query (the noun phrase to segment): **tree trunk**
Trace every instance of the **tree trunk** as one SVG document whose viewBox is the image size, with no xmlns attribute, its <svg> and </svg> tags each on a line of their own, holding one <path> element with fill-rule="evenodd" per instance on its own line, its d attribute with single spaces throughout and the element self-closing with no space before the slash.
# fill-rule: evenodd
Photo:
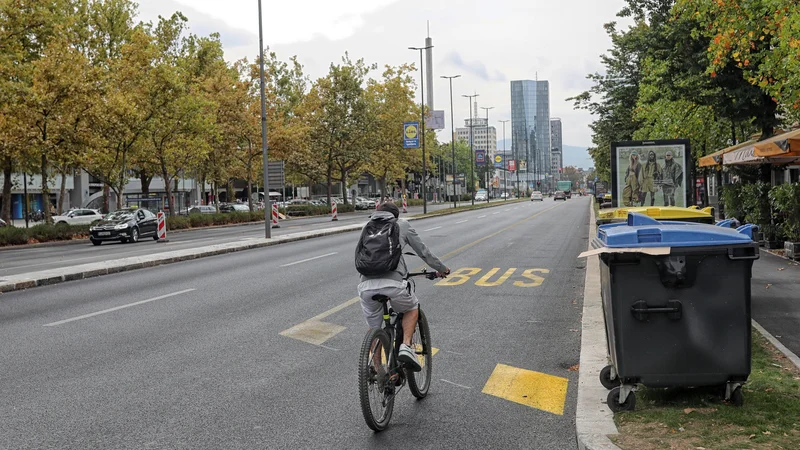
<svg viewBox="0 0 800 450">
<path fill-rule="evenodd" d="M 386 178 L 385 174 L 380 178 L 381 186 L 380 190 L 381 194 L 381 200 L 385 198 L 386 196 Z"/>
<path fill-rule="evenodd" d="M 50 208 L 50 193 L 48 183 L 48 173 L 47 175 L 48 160 L 46 154 L 43 152 L 41 156 L 41 173 L 42 181 L 41 185 L 43 209 L 44 217 L 46 223 L 50 223 L 52 219 Z"/>
<path fill-rule="evenodd" d="M 119 191 L 114 191 L 117 196 L 117 200 L 118 206 L 122 204 L 122 197 L 126 186 L 128 181 L 128 177 L 126 175 L 126 168 L 127 150 L 123 150 L 122 165 L 119 180 Z"/>
<path fill-rule="evenodd" d="M 6 156 L 3 161 L 3 173 L 4 179 L 2 191 L 2 209 L 0 212 L 0 218 L 10 224 L 11 224 L 11 203 L 12 201 L 11 196 L 12 182 L 11 178 L 13 171 L 13 161 L 11 156 Z"/>
<path fill-rule="evenodd" d="M 103 189 L 103 203 L 102 210 L 103 214 L 108 214 L 110 211 L 109 202 L 110 188 L 108 184 L 104 184 Z"/>
<path fill-rule="evenodd" d="M 253 192 L 252 189 L 252 157 L 249 157 L 247 177 L 247 189 L 248 207 L 251 213 L 255 210 L 253 208 L 252 197 Z M 285 188 L 284 191 L 285 194 Z"/>
<path fill-rule="evenodd" d="M 332 194 L 332 186 L 333 176 L 332 172 L 333 170 L 332 165 L 329 164 L 328 167 L 326 175 L 327 183 L 327 201 L 330 206 Z"/>
<path fill-rule="evenodd" d="M 141 184 L 142 197 L 148 197 L 150 194 L 150 186 L 153 176 L 148 176 L 146 171 L 143 170 L 139 172 L 139 177 Z"/>
<path fill-rule="evenodd" d="M 343 171 L 342 178 L 342 186 L 343 186 L 342 190 L 343 200 L 345 205 L 348 205 L 348 191 L 349 187 L 347 185 L 348 172 L 347 171 Z"/>
<path fill-rule="evenodd" d="M 170 217 L 174 216 L 174 208 L 172 196 L 172 187 L 170 184 L 170 180 L 168 176 L 165 160 L 161 157 L 161 174 L 164 181 L 165 189 L 166 190 L 167 202 L 169 210 L 169 215 Z"/>
<path fill-rule="evenodd" d="M 68 168 L 67 164 L 65 163 L 61 171 L 61 179 L 59 195 L 57 207 L 57 214 L 60 215 L 63 213 L 63 207 L 64 199 L 66 195 L 66 180 Z"/>
<path fill-rule="evenodd" d="M 226 180 L 226 199 L 228 203 L 235 203 L 236 198 L 235 194 L 235 190 L 233 186 L 232 179 L 228 178 Z"/>
<path fill-rule="evenodd" d="M 212 185 L 212 191 L 213 199 L 217 214 L 218 212 L 219 214 L 219 195 L 218 182 L 213 180 Z"/>
</svg>

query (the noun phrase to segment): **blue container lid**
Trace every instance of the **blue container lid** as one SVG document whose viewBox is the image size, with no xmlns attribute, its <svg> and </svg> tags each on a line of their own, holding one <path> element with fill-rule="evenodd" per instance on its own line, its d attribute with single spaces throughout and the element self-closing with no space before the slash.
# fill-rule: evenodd
<svg viewBox="0 0 800 450">
<path fill-rule="evenodd" d="M 597 238 L 603 246 L 613 248 L 642 247 L 683 247 L 736 245 L 752 243 L 751 236 L 744 232 L 709 224 L 671 221 L 658 221 L 643 214 L 630 212 L 628 216 L 627 222 L 599 226 Z"/>
</svg>

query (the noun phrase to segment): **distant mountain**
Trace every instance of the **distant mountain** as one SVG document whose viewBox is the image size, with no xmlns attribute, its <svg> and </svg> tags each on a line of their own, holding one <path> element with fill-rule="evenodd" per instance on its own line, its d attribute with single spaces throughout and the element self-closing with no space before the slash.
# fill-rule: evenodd
<svg viewBox="0 0 800 450">
<path fill-rule="evenodd" d="M 587 169 L 594 166 L 593 160 L 589 154 L 586 147 L 568 145 L 564 145 L 563 156 L 563 166 L 574 166 L 578 168 Z M 505 147 L 509 152 L 512 147 L 512 139 L 505 139 Z M 503 140 L 498 140 L 498 150 L 503 150 Z"/>
</svg>

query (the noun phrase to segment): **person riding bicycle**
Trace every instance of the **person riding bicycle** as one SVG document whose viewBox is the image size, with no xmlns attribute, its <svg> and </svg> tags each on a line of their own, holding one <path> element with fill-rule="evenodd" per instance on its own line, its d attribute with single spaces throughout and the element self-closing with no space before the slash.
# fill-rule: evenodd
<svg viewBox="0 0 800 450">
<path fill-rule="evenodd" d="M 388 297 L 392 308 L 399 313 L 403 313 L 402 325 L 403 331 L 403 342 L 399 349 L 398 360 L 404 362 L 415 371 L 420 371 L 421 367 L 417 359 L 415 351 L 410 347 L 418 316 L 419 301 L 405 279 L 408 272 L 404 259 L 401 254 L 396 270 L 373 276 L 361 275 L 361 281 L 358 287 L 361 306 L 367 323 L 370 328 L 380 328 L 382 324 L 382 305 L 371 298 L 375 295 L 383 295 Z M 450 273 L 450 269 L 442 263 L 440 259 L 431 252 L 411 225 L 405 220 L 399 218 L 400 210 L 394 203 L 383 203 L 372 216 L 372 219 L 385 220 L 396 219 L 399 230 L 399 240 L 404 250 L 407 245 L 411 247 L 419 257 L 437 272 L 437 276 L 444 277 Z"/>
</svg>

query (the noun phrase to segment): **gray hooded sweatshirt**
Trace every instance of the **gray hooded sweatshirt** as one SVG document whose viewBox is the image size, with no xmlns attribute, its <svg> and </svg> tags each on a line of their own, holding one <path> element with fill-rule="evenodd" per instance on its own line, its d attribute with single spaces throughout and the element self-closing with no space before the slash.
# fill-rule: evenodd
<svg viewBox="0 0 800 450">
<path fill-rule="evenodd" d="M 448 269 L 428 248 L 411 225 L 405 219 L 398 219 L 397 224 L 399 228 L 400 241 L 404 252 L 406 251 L 406 247 L 410 246 L 414 253 L 420 257 L 425 263 L 438 272 L 444 272 Z M 387 279 L 402 282 L 408 271 L 403 255 L 402 255 L 395 271 L 385 273 L 380 275 L 372 276 L 361 275 L 361 282 L 373 279 Z M 386 211 L 377 211 L 371 215 L 373 218 L 388 219 L 394 218 L 393 213 Z"/>
</svg>

